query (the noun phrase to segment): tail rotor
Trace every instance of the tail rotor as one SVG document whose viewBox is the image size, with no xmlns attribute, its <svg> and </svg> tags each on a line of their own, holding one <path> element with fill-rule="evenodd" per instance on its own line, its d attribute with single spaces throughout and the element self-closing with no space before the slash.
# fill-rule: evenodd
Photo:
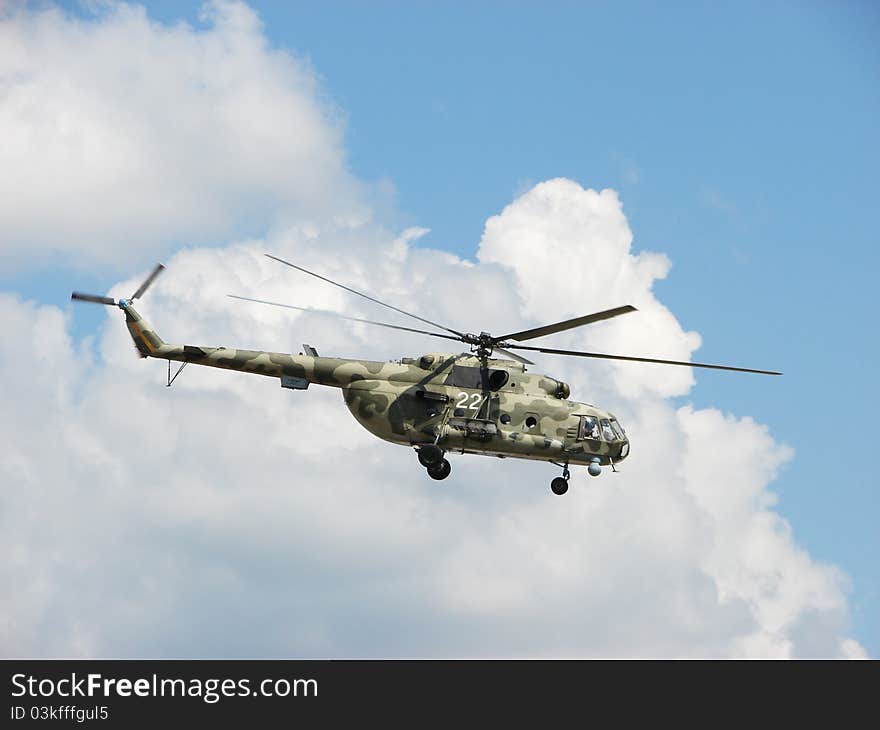
<svg viewBox="0 0 880 730">
<path fill-rule="evenodd" d="M 159 275 L 165 268 L 160 262 L 154 268 L 149 275 L 141 284 L 128 300 L 124 299 L 116 300 L 110 297 L 78 292 L 74 291 L 71 295 L 72 300 L 82 301 L 111 306 L 118 306 L 122 308 L 137 299 L 143 296 Z"/>
</svg>

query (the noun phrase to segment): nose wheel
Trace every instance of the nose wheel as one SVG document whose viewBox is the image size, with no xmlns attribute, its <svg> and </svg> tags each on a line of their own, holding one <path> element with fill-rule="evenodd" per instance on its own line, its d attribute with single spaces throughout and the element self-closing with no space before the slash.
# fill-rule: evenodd
<svg viewBox="0 0 880 730">
<path fill-rule="evenodd" d="M 451 474 L 451 465 L 444 457 L 444 453 L 442 449 L 434 444 L 427 444 L 420 447 L 417 452 L 417 456 L 421 465 L 425 467 L 428 474 L 432 479 L 441 480 L 445 479 Z"/>
<path fill-rule="evenodd" d="M 438 480 L 444 480 L 451 474 L 451 465 L 444 457 L 438 464 L 428 467 L 427 470 L 428 475 L 433 479 Z"/>
<path fill-rule="evenodd" d="M 425 444 L 418 448 L 417 453 L 417 457 L 420 464 L 426 468 L 437 465 L 443 460 L 444 454 L 442 450 L 436 444 Z"/>
<path fill-rule="evenodd" d="M 562 465 L 563 469 L 563 473 L 561 477 L 554 478 L 551 482 L 551 491 L 556 495 L 560 496 L 565 494 L 568 490 L 568 483 L 570 476 L 568 465 L 567 463 Z"/>
</svg>

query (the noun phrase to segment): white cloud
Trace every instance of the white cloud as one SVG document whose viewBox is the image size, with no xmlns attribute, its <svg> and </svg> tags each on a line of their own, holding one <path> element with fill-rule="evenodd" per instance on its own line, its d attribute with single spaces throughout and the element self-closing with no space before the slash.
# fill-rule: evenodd
<svg viewBox="0 0 880 730">
<path fill-rule="evenodd" d="M 0 10 L 0 226 L 3 231 L 0 265 L 16 265 L 58 253 L 77 263 L 146 261 L 178 244 L 211 241 L 232 231 L 260 231 L 283 215 L 356 218 L 368 213 L 351 195 L 357 184 L 345 171 L 338 114 L 323 100 L 309 64 L 268 46 L 257 16 L 245 5 L 217 0 L 204 6 L 201 29 L 183 24 L 164 26 L 150 20 L 141 7 L 108 2 L 96 19 L 75 19 L 54 8 L 33 12 L 25 5 Z"/>
<path fill-rule="evenodd" d="M 0 653 L 6 656 L 634 656 L 859 656 L 865 652 L 847 633 L 846 579 L 836 568 L 819 564 L 797 545 L 789 525 L 775 511 L 769 484 L 793 453 L 750 419 L 670 404 L 668 396 L 688 393 L 693 375 L 683 369 L 543 358 L 536 369 L 562 375 L 574 385 L 574 397 L 611 407 L 625 423 L 635 447 L 620 472 L 592 480 L 579 469 L 565 498 L 551 496 L 547 485 L 556 468 L 534 463 L 458 457 L 449 481 L 429 481 L 409 451 L 376 441 L 349 416 L 338 392 L 314 386 L 304 393 L 282 390 L 274 380 L 190 366 L 168 390 L 162 363 L 136 359 L 117 310 L 111 310 L 97 342 L 73 343 L 62 311 L 0 295 L 0 378 L 11 385 L 0 418 L 0 552 Z M 320 182 L 343 176 L 335 127 L 317 113 L 314 132 L 294 155 L 313 160 L 314 191 L 297 179 L 277 203 L 289 212 L 315 203 L 322 215 L 277 226 L 266 236 L 214 249 L 193 248 L 176 253 L 140 308 L 166 340 L 296 351 L 307 341 L 324 354 L 379 358 L 444 348 L 443 342 L 228 300 L 228 291 L 393 321 L 399 318 L 262 257 L 269 250 L 455 327 L 499 332 L 629 302 L 640 312 L 551 340 L 572 347 L 688 358 L 700 344 L 653 295 L 652 284 L 670 270 L 664 255 L 632 252 L 629 227 L 615 192 L 585 190 L 570 180 L 551 180 L 526 191 L 488 223 L 475 262 L 412 244 L 425 229 L 394 235 L 360 214 L 354 187 L 330 196 Z M 229 88 L 245 89 L 267 58 L 287 71 L 275 102 L 291 114 L 264 118 L 266 137 L 284 138 L 285 120 L 315 113 L 315 91 L 297 92 L 295 62 L 268 51 L 254 16 L 240 6 L 214 6 L 214 25 L 202 32 L 150 24 L 137 9 L 117 8 L 91 25 L 53 13 L 21 14 L 4 24 L 5 40 L 70 49 L 77 38 L 109 44 L 130 73 L 152 74 L 155 43 L 174 48 L 183 69 L 220 68 Z M 131 104 L 145 130 L 169 124 L 167 109 L 111 84 L 103 90 L 111 108 Z M 276 177 L 257 169 L 246 175 L 235 166 L 217 169 L 213 190 L 263 190 Z M 166 223 L 168 233 L 229 225 L 207 204 Z M 204 159 L 183 157 L 170 167 L 167 157 L 154 160 L 160 178 L 199 179 Z M 198 86 L 172 86 L 188 116 L 205 113 Z M 59 56 L 45 49 L 43 75 L 65 75 Z M 98 53 L 77 63 L 84 78 L 103 71 Z M 93 223 L 107 232 L 125 218 L 107 209 Z M 144 206 L 163 205 L 164 192 L 143 184 Z M 33 231 L 44 224 L 21 212 L 19 231 Z M 105 254 L 73 236 L 70 251 Z M 129 295 L 144 272 L 112 288 Z M 45 194 L 29 179 L 22 198 Z M 36 117 L 49 113 L 33 96 Z M 226 63 L 204 64 L 212 51 Z"/>
<path fill-rule="evenodd" d="M 538 464 L 460 457 L 448 482 L 430 483 L 407 450 L 377 442 L 349 417 L 337 392 L 314 387 L 304 394 L 284 391 L 272 380 L 190 367 L 170 390 L 163 387 L 163 365 L 137 359 L 114 309 L 101 340 L 106 364 L 69 368 L 77 359 L 59 311 L 5 298 L 3 316 L 24 337 L 3 340 L 1 363 L 8 370 L 42 352 L 43 367 L 14 377 L 23 383 L 30 419 L 7 418 L 2 550 L 17 557 L 4 567 L 3 584 L 21 587 L 5 604 L 7 632 L 0 637 L 7 654 L 373 655 L 856 655 L 860 648 L 846 636 L 845 580 L 835 568 L 819 565 L 797 546 L 785 521 L 775 513 L 768 485 L 791 451 L 772 440 L 765 427 L 711 410 L 675 409 L 656 392 L 633 396 L 628 385 L 604 384 L 603 403 L 625 413 L 635 452 L 619 473 L 593 480 L 578 472 L 568 496 L 553 498 L 546 484 L 554 469 Z M 377 242 L 375 228 L 302 234 L 290 230 L 267 241 L 177 254 L 142 306 L 165 339 L 295 350 L 306 339 L 326 354 L 384 356 L 431 350 L 428 340 L 400 341 L 394 333 L 225 300 L 226 289 L 376 316 L 356 300 L 262 257 L 266 248 L 425 313 L 424 302 L 441 321 L 468 322 L 475 312 L 469 298 L 443 295 L 456 282 L 490 302 L 511 302 L 500 320 L 519 327 L 542 302 L 516 302 L 516 284 L 543 268 L 527 262 L 510 271 L 407 245 L 408 235 Z M 544 231 L 527 216 L 508 249 L 515 263 Z M 624 269 L 631 255 L 600 234 L 591 243 L 600 258 L 617 253 Z M 544 183 L 541 194 L 567 199 L 572 182 Z M 645 284 L 617 284 L 614 290 L 647 303 Z M 351 237 L 370 240 L 370 257 L 352 253 Z M 564 240 L 581 226 L 557 232 Z"/>
<path fill-rule="evenodd" d="M 663 254 L 631 252 L 632 235 L 615 191 L 607 189 L 600 192 L 585 190 L 573 181 L 559 179 L 539 184 L 507 207 L 503 213 L 488 220 L 478 255 L 482 263 L 496 263 L 509 268 L 516 278 L 517 294 L 530 320 L 543 323 L 630 303 L 641 310 L 611 324 L 605 323 L 552 340 L 560 345 L 603 352 L 630 354 L 686 360 L 701 343 L 698 333 L 683 331 L 671 313 L 656 298 L 650 289 L 654 280 L 665 278 L 671 265 Z M 652 394 L 666 396 L 686 394 L 694 381 L 690 370 L 679 368 L 652 368 L 630 363 L 594 364 L 590 366 L 614 379 L 617 388 L 628 390 L 633 396 Z M 567 365 L 582 370 L 581 363 Z"/>
</svg>

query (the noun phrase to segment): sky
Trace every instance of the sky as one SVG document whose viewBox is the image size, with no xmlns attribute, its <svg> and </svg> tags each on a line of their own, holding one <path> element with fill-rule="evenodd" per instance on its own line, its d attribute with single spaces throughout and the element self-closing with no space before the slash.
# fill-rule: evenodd
<svg viewBox="0 0 880 730">
<path fill-rule="evenodd" d="M 870 3 L 611 4 L 178 3 L 4 4 L 0 14 L 0 305 L 7 327 L 0 362 L 9 389 L 2 413 L 3 586 L 0 596 L 0 653 L 5 656 L 857 656 L 880 654 L 877 500 L 870 446 L 878 388 L 869 367 L 878 354 L 872 290 L 878 261 L 875 229 L 880 12 Z M 641 314 L 552 339 L 556 346 L 783 370 L 783 378 L 544 358 L 535 367 L 571 382 L 573 397 L 615 410 L 634 442 L 619 475 L 577 476 L 564 499 L 550 495 L 548 465 L 459 457 L 445 483 L 429 483 L 409 451 L 375 441 L 351 419 L 337 393 L 316 388 L 293 395 L 260 378 L 190 368 L 167 390 L 162 364 L 135 358 L 117 312 L 68 302 L 71 289 L 128 294 L 157 259 L 169 267 L 140 307 L 166 340 L 296 351 L 307 341 L 324 354 L 387 359 L 434 349 L 418 339 L 228 302 L 229 291 L 376 318 L 370 306 L 263 262 L 268 249 L 423 314 L 474 330 L 532 326 L 631 302 Z"/>
</svg>

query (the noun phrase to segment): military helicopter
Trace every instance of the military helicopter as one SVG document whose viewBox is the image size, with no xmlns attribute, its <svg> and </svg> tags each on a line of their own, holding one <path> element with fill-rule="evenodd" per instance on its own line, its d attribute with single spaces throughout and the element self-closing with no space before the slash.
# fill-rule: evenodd
<svg viewBox="0 0 880 730">
<path fill-rule="evenodd" d="M 332 315 L 342 319 L 464 343 L 470 350 L 464 353 L 432 352 L 389 362 L 323 357 L 309 344 L 297 355 L 250 350 L 166 343 L 135 309 L 132 302 L 142 297 L 165 267 L 159 263 L 129 299 L 122 299 L 72 292 L 71 299 L 119 307 L 124 312 L 127 328 L 141 357 L 168 360 L 168 387 L 189 363 L 276 377 L 284 389 L 305 390 L 312 384 L 339 388 L 352 415 L 365 429 L 383 440 L 413 448 L 430 478 L 443 481 L 452 473 L 446 454 L 476 454 L 546 461 L 562 469 L 562 475 L 551 480 L 551 491 L 558 496 L 567 493 L 571 466 L 584 465 L 594 478 L 608 465 L 612 470 L 630 454 L 630 440 L 616 416 L 591 404 L 571 401 L 568 384 L 540 373 L 526 373 L 531 361 L 511 350 L 774 375 L 780 372 L 721 365 L 568 350 L 520 344 L 541 337 L 635 312 L 636 307 L 626 305 L 546 325 L 496 336 L 484 331 L 477 334 L 455 330 L 394 306 L 273 255 L 264 254 L 275 261 L 425 324 L 435 331 L 373 321 L 315 309 L 235 295 L 229 297 L 249 302 Z M 171 361 L 182 363 L 172 377 Z"/>
</svg>

